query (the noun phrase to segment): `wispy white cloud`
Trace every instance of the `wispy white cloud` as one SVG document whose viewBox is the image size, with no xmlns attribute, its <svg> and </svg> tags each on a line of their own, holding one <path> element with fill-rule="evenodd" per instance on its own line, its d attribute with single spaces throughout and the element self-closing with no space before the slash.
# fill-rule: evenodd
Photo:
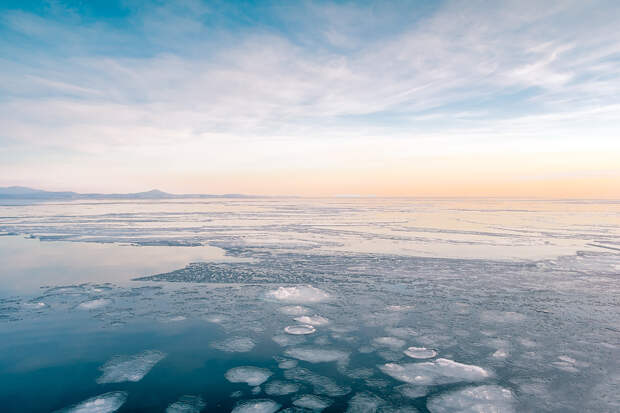
<svg viewBox="0 0 620 413">
<path fill-rule="evenodd" d="M 369 149 L 368 158 L 399 156 L 407 146 L 412 153 L 444 151 L 446 144 L 466 152 L 468 147 L 518 145 L 539 140 L 532 150 L 561 141 L 581 141 L 583 145 L 610 145 L 620 130 L 617 102 L 620 97 L 619 9 L 613 2 L 549 1 L 542 6 L 540 2 L 450 1 L 422 15 L 414 9 L 402 9 L 411 15 L 410 25 L 395 4 L 380 10 L 348 4 L 332 5 L 309 3 L 294 9 L 272 10 L 282 24 L 276 28 L 255 22 L 234 30 L 217 22 L 217 11 L 200 2 L 161 5 L 136 12 L 128 19 L 131 29 L 100 22 L 81 21 L 78 16 L 59 20 L 13 11 L 1 15 L 2 26 L 24 40 L 24 47 L 1 42 L 4 58 L 0 73 L 4 98 L 0 101 L 1 140 L 17 147 L 68 149 L 74 153 L 119 153 L 138 164 L 169 155 L 171 144 L 190 154 L 201 153 L 221 168 L 233 168 L 256 159 L 289 165 L 290 155 L 281 142 L 295 142 L 304 151 L 315 151 L 318 157 L 307 162 L 325 163 L 319 153 L 336 148 L 347 152 L 361 142 Z M 386 151 L 376 152 L 381 143 L 400 142 Z M 596 123 L 595 135 L 582 140 L 583 134 Z M 336 163 L 340 154 L 331 154 L 332 162 Z"/>
</svg>

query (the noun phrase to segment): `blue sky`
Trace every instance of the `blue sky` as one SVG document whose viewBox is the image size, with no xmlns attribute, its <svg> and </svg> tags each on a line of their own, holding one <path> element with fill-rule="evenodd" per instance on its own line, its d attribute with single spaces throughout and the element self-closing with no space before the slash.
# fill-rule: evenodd
<svg viewBox="0 0 620 413">
<path fill-rule="evenodd" d="M 0 11 L 0 161 L 0 185 L 18 184 L 55 189 L 126 191 L 158 187 L 171 191 L 329 194 L 354 192 L 393 195 L 507 194 L 497 188 L 514 188 L 514 195 L 528 193 L 527 181 L 533 196 L 567 176 L 579 178 L 582 186 L 599 189 L 589 195 L 614 195 L 605 189 L 620 179 L 620 29 L 620 5 L 614 1 L 389 1 L 373 2 L 268 1 L 226 2 L 178 1 L 172 2 L 108 1 L 53 2 L 3 1 Z M 454 193 L 455 186 L 469 189 Z"/>
</svg>

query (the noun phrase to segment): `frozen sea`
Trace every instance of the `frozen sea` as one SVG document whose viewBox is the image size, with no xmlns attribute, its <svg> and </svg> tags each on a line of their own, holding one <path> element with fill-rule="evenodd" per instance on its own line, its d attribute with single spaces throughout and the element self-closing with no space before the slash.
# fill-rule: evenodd
<svg viewBox="0 0 620 413">
<path fill-rule="evenodd" d="M 5 412 L 344 412 L 620 412 L 620 201 L 584 201 L 340 198 L 216 198 L 210 199 L 62 201 L 0 204 L 0 411 Z"/>
</svg>

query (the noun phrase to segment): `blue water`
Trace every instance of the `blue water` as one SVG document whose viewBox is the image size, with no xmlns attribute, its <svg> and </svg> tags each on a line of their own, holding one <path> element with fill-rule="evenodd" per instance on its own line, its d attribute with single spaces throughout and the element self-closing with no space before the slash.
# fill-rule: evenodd
<svg viewBox="0 0 620 413">
<path fill-rule="evenodd" d="M 0 404 L 2 412 L 101 411 L 137 412 L 172 411 L 178 401 L 194 402 L 195 411 L 229 411 L 254 399 L 267 399 L 280 410 L 318 399 L 329 405 L 324 411 L 441 412 L 476 408 L 480 411 L 618 411 L 620 407 L 620 250 L 620 205 L 614 202 L 459 200 L 270 200 L 63 203 L 0 206 L 0 329 Z M 269 370 L 269 376 L 257 386 L 228 380 L 227 372 L 241 365 Z M 270 383 L 280 381 L 294 385 L 289 395 L 272 394 Z M 285 327 L 309 324 L 306 335 L 287 334 Z M 107 393 L 108 399 L 79 409 L 80 403 Z"/>
</svg>

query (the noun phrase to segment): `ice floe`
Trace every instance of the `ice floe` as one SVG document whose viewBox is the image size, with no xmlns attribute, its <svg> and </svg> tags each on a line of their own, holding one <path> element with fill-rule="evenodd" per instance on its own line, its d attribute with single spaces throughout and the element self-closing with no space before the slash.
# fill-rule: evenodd
<svg viewBox="0 0 620 413">
<path fill-rule="evenodd" d="M 445 384 L 467 381 L 478 381 L 483 380 L 492 376 L 491 372 L 479 366 L 464 364 L 447 359 L 440 358 L 431 362 L 413 363 L 402 364 L 390 363 L 385 364 L 379 367 L 381 371 L 397 380 L 412 384 L 430 385 Z"/>
<path fill-rule="evenodd" d="M 202 411 L 206 405 L 203 399 L 199 396 L 186 395 L 181 397 L 178 401 L 173 403 L 166 409 L 166 413 L 198 413 Z"/>
<path fill-rule="evenodd" d="M 403 347 L 406 343 L 405 341 L 399 338 L 395 337 L 377 337 L 373 339 L 373 344 L 377 346 L 383 347 L 387 347 L 391 348 L 396 349 Z"/>
<path fill-rule="evenodd" d="M 284 331 L 289 334 L 296 335 L 305 335 L 314 333 L 317 330 L 311 325 L 296 325 L 292 326 L 288 326 L 284 328 Z"/>
<path fill-rule="evenodd" d="M 105 306 L 111 303 L 111 300 L 103 298 L 99 298 L 101 299 L 96 299 L 82 302 L 78 306 L 79 309 L 86 310 L 91 310 L 100 308 Z"/>
<path fill-rule="evenodd" d="M 128 396 L 127 392 L 121 391 L 113 391 L 93 397 L 67 408 L 59 410 L 55 413 L 109 413 L 116 412 L 125 402 Z"/>
<path fill-rule="evenodd" d="M 285 306 L 280 308 L 280 312 L 287 315 L 294 316 L 298 316 L 307 314 L 310 310 L 309 308 L 297 305 L 293 305 L 295 306 Z"/>
<path fill-rule="evenodd" d="M 307 394 L 301 396 L 293 401 L 293 405 L 299 407 L 308 409 L 316 412 L 320 412 L 330 406 L 333 402 L 333 400 L 328 398 L 314 395 Z"/>
<path fill-rule="evenodd" d="M 339 385 L 331 378 L 319 375 L 305 368 L 296 367 L 285 371 L 284 375 L 286 379 L 309 384 L 313 387 L 314 393 L 321 395 L 326 395 L 332 397 L 339 397 L 348 394 L 351 390 L 349 386 Z"/>
<path fill-rule="evenodd" d="M 278 367 L 281 369 L 289 369 L 297 366 L 298 364 L 298 360 L 289 359 L 278 356 L 274 357 L 274 358 L 278 363 Z"/>
<path fill-rule="evenodd" d="M 236 367 L 229 370 L 224 374 L 227 380 L 233 383 L 246 383 L 251 386 L 259 386 L 266 381 L 273 374 L 270 370 L 262 368 L 251 366 L 243 366 L 239 367 Z"/>
<path fill-rule="evenodd" d="M 423 397 L 427 395 L 429 391 L 428 387 L 408 384 L 404 384 L 399 386 L 395 387 L 395 391 L 396 390 L 405 397 L 413 399 L 416 398 Z"/>
<path fill-rule="evenodd" d="M 265 385 L 265 393 L 269 395 L 280 396 L 289 394 L 294 393 L 298 391 L 300 387 L 297 383 L 287 382 L 276 380 L 270 382 Z"/>
<path fill-rule="evenodd" d="M 337 361 L 344 361 L 348 359 L 349 353 L 340 350 L 327 348 L 306 346 L 304 347 L 297 347 L 289 348 L 284 352 L 287 356 L 312 363 L 317 363 Z"/>
<path fill-rule="evenodd" d="M 387 403 L 383 399 L 371 393 L 365 392 L 357 393 L 349 400 L 348 404 L 347 413 L 373 413 L 377 411 L 379 407 Z"/>
<path fill-rule="evenodd" d="M 524 321 L 526 318 L 526 316 L 522 314 L 514 312 L 488 311 L 485 311 L 480 315 L 480 319 L 484 322 L 499 323 L 518 323 Z"/>
<path fill-rule="evenodd" d="M 279 287 L 277 290 L 269 291 L 268 296 L 279 300 L 294 303 L 314 303 L 324 301 L 330 298 L 330 295 L 324 291 L 309 285 L 299 285 L 301 286 L 283 287 Z"/>
<path fill-rule="evenodd" d="M 494 385 L 485 385 L 483 386 L 471 387 L 441 394 L 431 398 L 427 404 L 428 409 L 432 413 L 468 412 L 475 413 L 510 413 L 515 411 L 514 405 L 515 401 L 513 394 L 510 390 Z"/>
<path fill-rule="evenodd" d="M 294 345 L 298 345 L 304 343 L 307 339 L 302 335 L 279 334 L 272 337 L 272 340 L 278 344 L 283 347 L 288 346 Z"/>
<path fill-rule="evenodd" d="M 295 318 L 295 321 L 299 322 L 303 324 L 311 325 L 316 326 L 320 326 L 325 325 L 329 323 L 328 319 L 318 315 L 313 315 L 315 316 L 303 316 Z"/>
<path fill-rule="evenodd" d="M 411 358 L 418 359 L 426 359 L 435 357 L 437 355 L 437 351 L 423 347 L 408 347 L 404 352 L 404 354 Z"/>
<path fill-rule="evenodd" d="M 103 372 L 102 376 L 97 379 L 97 383 L 103 384 L 104 383 L 135 382 L 139 381 L 160 361 L 167 355 L 163 352 L 152 350 L 148 350 L 138 354 L 129 356 L 124 355 L 118 356 L 114 356 L 99 369 Z"/>
<path fill-rule="evenodd" d="M 252 350 L 255 346 L 255 342 L 251 338 L 247 337 L 234 337 L 217 342 L 211 344 L 212 347 L 221 351 L 228 352 L 248 352 Z"/>
<path fill-rule="evenodd" d="M 232 411 L 232 413 L 273 413 L 280 409 L 281 405 L 273 400 L 267 399 L 253 399 L 240 402 L 236 405 Z"/>
</svg>

